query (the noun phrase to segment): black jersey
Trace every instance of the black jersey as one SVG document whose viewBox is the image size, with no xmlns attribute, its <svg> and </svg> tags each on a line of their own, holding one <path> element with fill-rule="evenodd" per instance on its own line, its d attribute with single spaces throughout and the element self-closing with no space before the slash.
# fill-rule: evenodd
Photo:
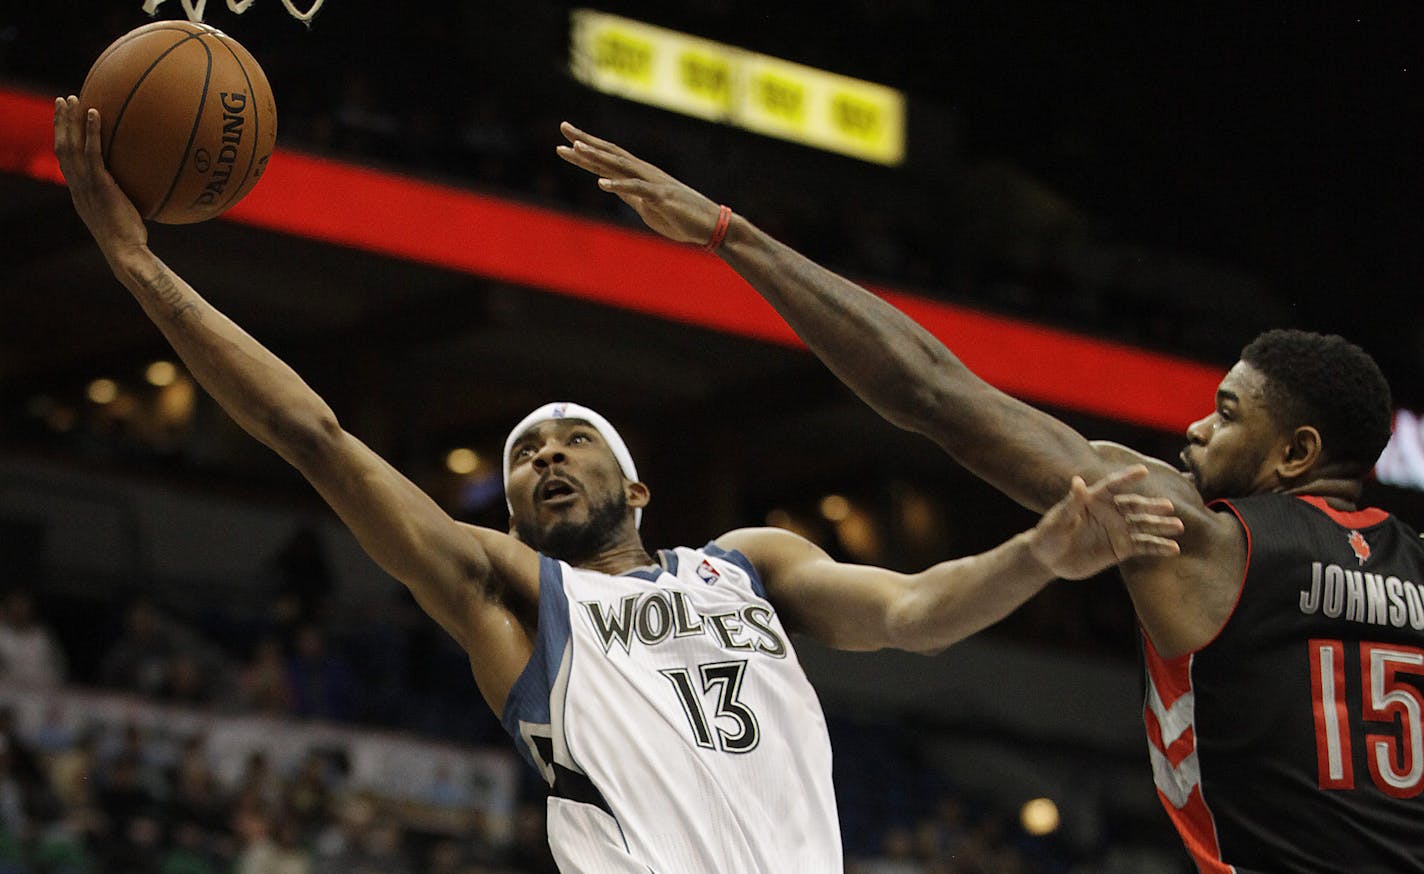
<svg viewBox="0 0 1424 874">
<path fill-rule="evenodd" d="M 1148 680 L 1144 712 L 1157 791 L 1200 871 L 1210 874 L 1256 870 L 1281 874 L 1393 874 L 1424 871 L 1424 575 L 1424 548 L 1416 532 L 1383 510 L 1334 511 L 1318 498 L 1271 494 L 1215 504 L 1215 509 L 1236 514 L 1245 532 L 1248 553 L 1245 577 L 1233 612 L 1214 640 L 1199 650 L 1170 660 L 1161 658 L 1144 638 Z"/>
</svg>

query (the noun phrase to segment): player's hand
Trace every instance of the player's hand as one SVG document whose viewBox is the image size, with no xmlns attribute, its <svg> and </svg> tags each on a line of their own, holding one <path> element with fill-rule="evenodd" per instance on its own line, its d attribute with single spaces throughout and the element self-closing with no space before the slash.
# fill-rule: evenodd
<svg viewBox="0 0 1424 874">
<path fill-rule="evenodd" d="M 1106 476 L 1089 488 L 1081 477 L 1074 477 L 1068 495 L 1044 515 L 1032 532 L 1031 550 L 1036 558 L 1057 576 L 1066 579 L 1083 579 L 1128 559 L 1137 557 L 1177 555 L 1181 549 L 1175 538 L 1185 530 L 1181 519 L 1175 516 L 1172 502 L 1165 498 L 1151 498 L 1130 492 L 1130 486 L 1147 476 L 1147 467 L 1135 465 Z"/>
<path fill-rule="evenodd" d="M 77 97 L 56 98 L 54 120 L 55 152 L 76 210 L 106 254 L 128 248 L 146 246 L 147 229 L 136 208 L 115 182 L 103 163 L 100 136 L 100 121 L 97 108 L 85 113 Z"/>
<path fill-rule="evenodd" d="M 599 177 L 598 184 L 604 190 L 615 194 L 632 207 L 651 229 L 673 241 L 702 244 L 709 241 L 716 225 L 719 209 L 717 204 L 660 169 L 612 143 L 590 135 L 566 122 L 559 128 L 571 145 L 556 147 L 561 158 Z"/>
</svg>

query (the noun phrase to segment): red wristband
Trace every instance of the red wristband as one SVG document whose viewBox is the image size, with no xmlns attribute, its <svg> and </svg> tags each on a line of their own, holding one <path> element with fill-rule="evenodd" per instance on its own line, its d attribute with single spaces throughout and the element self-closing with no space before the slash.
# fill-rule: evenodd
<svg viewBox="0 0 1424 874">
<path fill-rule="evenodd" d="M 713 252 L 721 245 L 725 238 L 732 216 L 732 209 L 725 205 L 720 205 L 717 221 L 710 238 L 703 246 L 704 251 Z"/>
</svg>

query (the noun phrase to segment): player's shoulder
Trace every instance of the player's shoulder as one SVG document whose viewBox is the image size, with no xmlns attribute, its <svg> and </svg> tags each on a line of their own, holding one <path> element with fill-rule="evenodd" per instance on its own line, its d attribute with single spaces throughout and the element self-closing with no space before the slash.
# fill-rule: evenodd
<svg viewBox="0 0 1424 874">
<path fill-rule="evenodd" d="M 1387 522 L 1405 524 L 1387 511 L 1376 507 L 1365 507 L 1357 509 L 1340 508 L 1333 505 L 1323 496 L 1315 494 L 1271 491 L 1242 496 L 1214 500 L 1209 506 L 1220 513 L 1235 517 L 1250 516 L 1258 523 L 1272 521 L 1298 523 L 1303 520 L 1325 522 L 1352 527 L 1368 527 Z"/>
<path fill-rule="evenodd" d="M 471 543 L 478 546 L 478 553 L 488 565 L 488 571 L 499 590 L 518 596 L 522 600 L 537 601 L 542 563 L 542 556 L 532 548 L 515 537 L 495 529 L 459 522 L 459 527 L 468 535 Z"/>
<path fill-rule="evenodd" d="M 1157 460 L 1125 445 L 1109 440 L 1096 439 L 1089 441 L 1091 445 L 1100 456 L 1109 460 L 1120 461 L 1125 463 L 1138 462 L 1146 463 L 1151 462 L 1156 462 Z"/>
<path fill-rule="evenodd" d="M 708 545 L 734 552 L 742 557 L 750 568 L 765 580 L 773 581 L 806 566 L 810 562 L 830 560 L 828 555 L 818 546 L 806 538 L 789 530 L 773 527 L 750 527 L 730 531 L 718 537 Z"/>
<path fill-rule="evenodd" d="M 1180 469 L 1162 460 L 1116 442 L 1104 440 L 1094 440 L 1090 442 L 1099 459 L 1116 469 L 1138 464 L 1146 466 L 1151 482 L 1166 481 L 1176 486 L 1180 484 L 1190 491 L 1195 492 Z"/>
<path fill-rule="evenodd" d="M 1108 470 L 1100 471 L 1103 475 L 1135 465 L 1147 467 L 1148 477 L 1133 486 L 1132 491 L 1152 497 L 1170 499 L 1173 504 L 1173 512 L 1182 519 L 1187 528 L 1187 535 L 1182 541 L 1185 553 L 1189 542 L 1193 539 L 1193 530 L 1210 538 L 1213 533 L 1217 536 L 1231 537 L 1231 528 L 1235 523 L 1208 508 L 1194 482 L 1178 467 L 1115 442 L 1098 440 L 1091 443 L 1100 461 Z"/>
<path fill-rule="evenodd" d="M 747 543 L 765 540 L 780 540 L 788 538 L 804 539 L 790 530 L 772 526 L 749 526 L 730 530 L 714 538 L 709 543 L 725 548 L 732 544 Z"/>
<path fill-rule="evenodd" d="M 733 529 L 715 538 L 703 549 L 709 549 L 739 552 L 755 563 L 758 559 L 771 560 L 803 553 L 809 550 L 821 551 L 816 545 L 806 538 L 789 530 L 770 526 Z"/>
</svg>

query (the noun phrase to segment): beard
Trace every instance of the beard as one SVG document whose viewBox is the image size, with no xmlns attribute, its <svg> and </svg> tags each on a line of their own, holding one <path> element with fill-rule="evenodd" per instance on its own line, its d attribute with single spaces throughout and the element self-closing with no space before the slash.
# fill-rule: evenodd
<svg viewBox="0 0 1424 874">
<path fill-rule="evenodd" d="M 574 564 L 592 557 L 617 541 L 619 529 L 628 517 L 627 496 L 619 489 L 607 500 L 597 505 L 590 505 L 589 518 L 584 522 L 559 521 L 542 530 L 523 520 L 515 520 L 515 528 L 520 540 L 544 555 Z"/>
<path fill-rule="evenodd" d="M 1236 470 L 1215 470 L 1207 477 L 1198 469 L 1193 471 L 1194 484 L 1203 502 L 1209 504 L 1214 501 L 1229 499 L 1239 499 L 1252 495 L 1258 490 L 1249 473 Z"/>
<path fill-rule="evenodd" d="M 1200 467 L 1189 458 L 1184 450 L 1180 457 L 1180 468 L 1191 476 L 1191 482 L 1205 504 L 1226 496 L 1219 494 L 1220 490 L 1214 486 L 1212 481 L 1204 478 Z"/>
</svg>

